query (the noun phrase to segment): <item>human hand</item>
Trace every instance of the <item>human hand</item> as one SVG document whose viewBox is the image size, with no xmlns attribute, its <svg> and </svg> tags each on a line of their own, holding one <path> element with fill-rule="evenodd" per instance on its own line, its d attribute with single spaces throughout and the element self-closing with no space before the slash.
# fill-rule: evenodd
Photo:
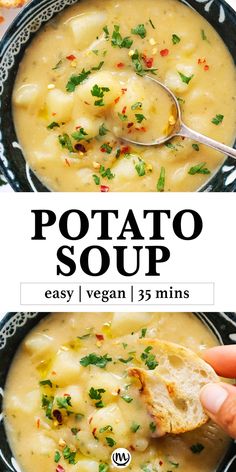
<svg viewBox="0 0 236 472">
<path fill-rule="evenodd" d="M 235 439 L 236 439 L 236 387 L 222 382 L 218 384 L 209 384 L 204 387 L 201 392 L 201 401 L 204 408 L 213 421 L 222 427 L 228 435 Z M 203 359 L 213 367 L 217 374 L 223 377 L 234 379 L 236 376 L 236 345 L 230 345 L 228 346 L 220 346 L 206 350 L 203 354 Z"/>
</svg>

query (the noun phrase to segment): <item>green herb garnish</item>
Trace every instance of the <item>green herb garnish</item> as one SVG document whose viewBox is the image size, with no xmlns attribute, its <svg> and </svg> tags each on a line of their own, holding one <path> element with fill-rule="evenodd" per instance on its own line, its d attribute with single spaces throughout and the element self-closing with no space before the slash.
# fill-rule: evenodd
<svg viewBox="0 0 236 472">
<path fill-rule="evenodd" d="M 133 360 L 135 358 L 131 356 L 130 357 L 126 359 L 120 358 L 118 360 L 123 363 L 126 364 L 127 364 Z"/>
<path fill-rule="evenodd" d="M 77 141 L 85 140 L 85 137 L 89 135 L 85 132 L 84 128 L 80 128 L 80 129 L 72 134 L 72 138 Z"/>
<path fill-rule="evenodd" d="M 218 114 L 212 119 L 212 122 L 213 124 L 218 125 L 222 123 L 224 119 L 224 115 Z"/>
<path fill-rule="evenodd" d="M 149 19 L 149 22 L 153 29 L 156 29 L 151 19 Z"/>
<path fill-rule="evenodd" d="M 172 42 L 174 45 L 178 44 L 181 40 L 181 38 L 175 34 L 173 34 L 172 37 Z"/>
<path fill-rule="evenodd" d="M 66 90 L 71 93 L 72 92 L 74 92 L 76 87 L 85 81 L 91 73 L 91 71 L 85 71 L 85 69 L 83 69 L 81 73 L 78 75 L 72 75 L 69 80 L 66 86 Z"/>
<path fill-rule="evenodd" d="M 99 135 L 101 136 L 105 136 L 109 130 L 107 129 L 106 128 L 104 122 L 99 128 Z"/>
<path fill-rule="evenodd" d="M 140 425 L 134 422 L 133 422 L 130 428 L 133 433 L 135 433 L 140 429 Z"/>
<path fill-rule="evenodd" d="M 61 144 L 62 148 L 65 148 L 69 150 L 69 152 L 74 152 L 74 149 L 70 138 L 68 134 L 64 133 L 66 134 L 60 135 L 58 137 L 59 143 Z"/>
<path fill-rule="evenodd" d="M 94 71 L 99 71 L 102 67 L 104 65 L 104 61 L 101 61 L 98 66 L 94 67 L 93 66 L 91 70 Z"/>
<path fill-rule="evenodd" d="M 152 421 L 149 425 L 149 428 L 152 433 L 154 433 L 156 430 L 156 424 L 153 422 Z"/>
<path fill-rule="evenodd" d="M 60 126 L 57 122 L 54 122 L 50 123 L 47 127 L 47 129 L 51 130 L 57 127 L 61 127 Z"/>
<path fill-rule="evenodd" d="M 131 106 L 131 109 L 134 110 L 141 109 L 142 107 L 142 103 L 141 102 L 137 102 Z"/>
<path fill-rule="evenodd" d="M 60 461 L 61 457 L 61 455 L 59 451 L 56 451 L 54 457 L 54 462 L 57 463 Z"/>
<path fill-rule="evenodd" d="M 114 447 L 116 444 L 115 440 L 109 437 L 107 437 L 105 438 L 107 443 L 109 447 Z"/>
<path fill-rule="evenodd" d="M 67 445 L 63 450 L 63 456 L 65 460 L 68 460 L 69 464 L 75 465 L 76 464 L 75 455 L 76 457 L 76 452 L 72 452 L 70 448 Z"/>
<path fill-rule="evenodd" d="M 98 356 L 97 354 L 93 353 L 89 354 L 89 355 L 82 358 L 81 357 L 80 363 L 83 367 L 87 367 L 90 365 L 94 365 L 102 369 L 106 367 L 107 363 L 112 361 L 112 358 L 107 356 L 109 355 L 107 354 L 103 356 Z"/>
<path fill-rule="evenodd" d="M 153 347 L 152 346 L 148 346 L 141 355 L 141 360 L 145 362 L 145 364 L 148 368 L 150 370 L 154 370 L 158 365 L 158 361 L 157 363 L 156 358 L 154 354 L 151 354 L 151 352 L 153 349 Z"/>
<path fill-rule="evenodd" d="M 133 400 L 134 399 L 127 394 L 124 395 L 120 397 L 127 403 L 131 403 Z"/>
<path fill-rule="evenodd" d="M 178 72 L 179 75 L 183 83 L 187 84 L 188 85 L 193 78 L 194 77 L 193 73 L 191 76 L 187 76 L 180 72 Z"/>
<path fill-rule="evenodd" d="M 42 407 L 45 411 L 46 417 L 50 419 L 52 419 L 52 412 L 54 400 L 54 397 L 52 396 L 42 395 L 42 398 L 41 403 Z"/>
<path fill-rule="evenodd" d="M 129 37 L 122 38 L 121 34 L 120 33 L 120 26 L 116 25 L 114 25 L 114 29 L 111 42 L 113 47 L 125 48 L 129 49 L 132 45 L 133 44 L 133 40 Z"/>
<path fill-rule="evenodd" d="M 160 192 L 164 192 L 165 190 L 165 173 L 166 175 L 165 169 L 166 168 L 162 167 L 161 168 L 160 176 L 157 183 L 157 191 Z"/>
<path fill-rule="evenodd" d="M 109 465 L 105 463 L 100 463 L 99 466 L 99 472 L 108 472 L 109 468 Z"/>
<path fill-rule="evenodd" d="M 96 185 L 100 185 L 100 177 L 95 174 L 92 176 L 94 181 Z"/>
<path fill-rule="evenodd" d="M 188 173 L 189 175 L 204 174 L 209 174 L 211 173 L 210 170 L 205 167 L 206 163 L 207 162 L 203 162 L 191 168 L 190 169 Z"/>
<path fill-rule="evenodd" d="M 139 162 L 140 163 L 136 164 L 135 169 L 137 172 L 140 178 L 141 177 L 142 177 L 146 175 L 146 164 L 143 160 L 139 158 Z"/>
<path fill-rule="evenodd" d="M 146 37 L 147 33 L 146 29 L 144 25 L 145 24 L 141 24 L 137 25 L 135 28 L 134 27 L 131 31 L 132 34 L 139 35 L 143 40 Z"/>
<path fill-rule="evenodd" d="M 108 41 L 110 34 L 109 33 L 108 26 L 105 26 L 103 29 L 103 30 L 105 34 L 105 39 L 107 39 Z"/>
<path fill-rule="evenodd" d="M 128 117 L 127 115 L 123 114 L 122 114 L 118 112 L 118 116 L 120 119 L 120 120 L 124 122 L 125 121 L 127 121 Z"/>
<path fill-rule="evenodd" d="M 99 433 L 103 433 L 107 431 L 113 432 L 111 431 L 113 431 L 113 427 L 109 425 L 108 425 L 104 427 L 99 430 Z"/>
<path fill-rule="evenodd" d="M 147 330 L 147 328 L 143 328 L 141 331 L 140 339 L 143 338 L 147 337 L 146 336 Z"/>
<path fill-rule="evenodd" d="M 74 436 L 76 436 L 79 431 L 79 429 L 75 427 L 71 428 L 71 431 Z"/>
<path fill-rule="evenodd" d="M 71 396 L 67 396 L 65 397 L 60 397 L 56 398 L 57 405 L 59 409 L 66 409 L 66 410 L 70 407 L 72 407 L 71 400 Z"/>
<path fill-rule="evenodd" d="M 198 144 L 192 144 L 192 148 L 196 151 L 198 152 L 200 149 Z"/>
<path fill-rule="evenodd" d="M 41 386 L 49 386 L 51 389 L 53 386 L 53 385 L 51 381 L 52 380 L 47 379 L 47 380 L 40 381 L 39 384 Z"/>
</svg>

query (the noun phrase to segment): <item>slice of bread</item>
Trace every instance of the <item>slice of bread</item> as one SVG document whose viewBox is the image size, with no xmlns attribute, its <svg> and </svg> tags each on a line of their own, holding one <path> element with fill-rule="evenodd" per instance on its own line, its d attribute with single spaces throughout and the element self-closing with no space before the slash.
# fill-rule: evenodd
<svg viewBox="0 0 236 472">
<path fill-rule="evenodd" d="M 26 4 L 28 0 L 0 0 L 0 7 L 9 8 L 17 8 L 21 7 Z"/>
<path fill-rule="evenodd" d="M 154 339 L 141 339 L 140 342 L 145 348 L 150 347 L 149 352 L 155 356 L 158 366 L 153 370 L 147 370 L 139 368 L 133 368 L 129 370 L 129 375 L 138 379 L 141 385 L 140 391 L 149 413 L 156 427 L 153 437 L 161 437 L 168 433 L 174 434 L 178 434 L 193 430 L 203 425 L 208 421 L 208 417 L 204 411 L 200 401 L 200 389 L 208 383 L 220 381 L 218 377 L 212 368 L 195 353 L 189 349 L 179 345 L 172 343 Z"/>
</svg>

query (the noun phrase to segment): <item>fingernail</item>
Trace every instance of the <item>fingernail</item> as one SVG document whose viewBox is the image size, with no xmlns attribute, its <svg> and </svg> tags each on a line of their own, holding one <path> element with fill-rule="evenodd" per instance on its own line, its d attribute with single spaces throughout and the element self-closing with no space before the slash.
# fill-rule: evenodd
<svg viewBox="0 0 236 472">
<path fill-rule="evenodd" d="M 203 405 L 206 410 L 213 414 L 217 414 L 218 412 L 221 408 L 226 400 L 228 396 L 228 392 L 221 386 L 217 384 L 210 384 L 206 386 L 202 389 L 201 396 L 201 400 Z"/>
</svg>

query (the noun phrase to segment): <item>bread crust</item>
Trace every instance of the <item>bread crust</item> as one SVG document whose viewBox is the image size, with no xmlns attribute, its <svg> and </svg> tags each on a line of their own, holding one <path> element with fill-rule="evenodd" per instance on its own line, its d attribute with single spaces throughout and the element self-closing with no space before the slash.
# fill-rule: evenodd
<svg viewBox="0 0 236 472">
<path fill-rule="evenodd" d="M 220 381 L 213 369 L 194 352 L 182 346 L 176 344 L 154 339 L 139 340 L 141 344 L 153 347 L 152 353 L 156 355 L 156 360 L 160 356 L 160 365 L 156 369 L 152 371 L 139 368 L 133 368 L 129 370 L 129 375 L 139 380 L 140 384 L 140 392 L 149 414 L 156 425 L 156 430 L 152 436 L 155 437 L 161 437 L 167 434 L 181 434 L 198 428 L 205 424 L 209 419 L 201 405 L 199 394 L 202 386 L 210 382 L 216 382 Z M 172 373 L 169 362 L 168 364 L 169 359 L 179 360 L 180 364 L 172 367 Z M 188 377 L 187 379 L 181 377 L 181 367 L 184 375 Z M 166 364 L 163 369 L 165 355 L 167 360 Z M 165 373 L 166 366 L 169 367 Z M 182 361 L 183 367 L 180 366 Z"/>
</svg>

